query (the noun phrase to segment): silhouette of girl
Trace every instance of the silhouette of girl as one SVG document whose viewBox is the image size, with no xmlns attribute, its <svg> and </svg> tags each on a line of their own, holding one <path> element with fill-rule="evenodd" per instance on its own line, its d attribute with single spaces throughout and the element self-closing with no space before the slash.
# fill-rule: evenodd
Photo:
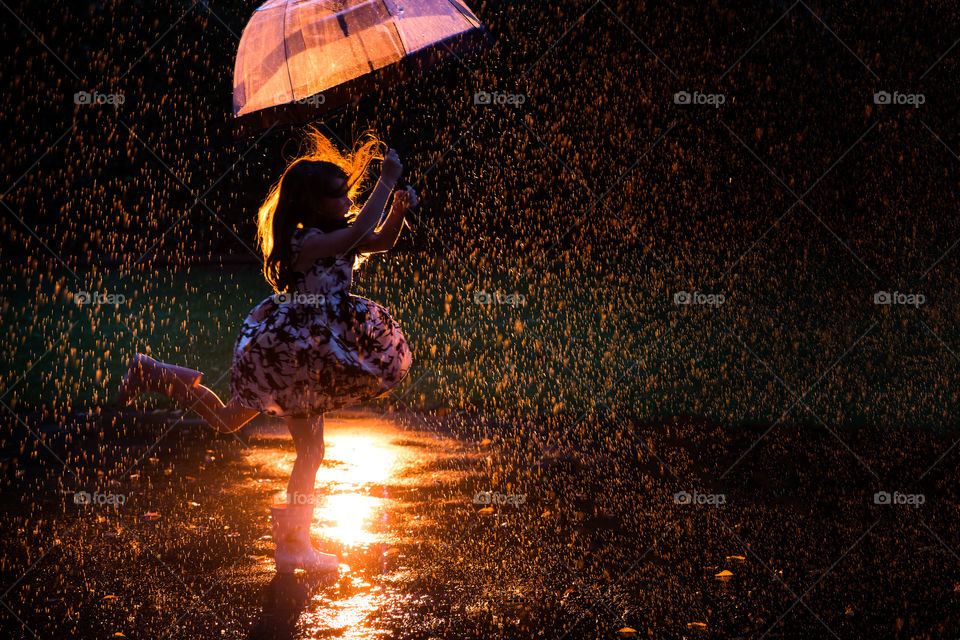
<svg viewBox="0 0 960 640">
<path fill-rule="evenodd" d="M 356 143 L 351 153 L 342 153 L 313 127 L 307 132 L 308 152 L 290 162 L 259 210 L 257 241 L 264 258 L 263 273 L 276 293 L 255 306 L 243 323 L 233 351 L 230 400 L 225 405 L 212 390 L 200 384 L 201 371 L 165 364 L 139 353 L 131 359 L 115 403 L 123 407 L 144 391 L 158 392 L 195 411 L 220 433 L 232 433 L 260 413 L 285 418 L 297 455 L 288 485 L 286 504 L 272 507 L 277 572 L 286 573 L 300 569 L 322 571 L 337 570 L 338 557 L 315 550 L 310 543 L 309 532 L 314 510 L 314 483 L 324 456 L 323 412 L 368 401 L 394 390 L 409 371 L 413 357 L 399 325 L 382 305 L 350 293 L 352 273 L 371 253 L 388 251 L 394 244 L 405 221 L 405 214 L 419 202 L 412 186 L 396 193 L 386 219 L 378 227 L 387 201 L 403 169 L 395 149 L 380 152 L 383 143 L 376 138 Z M 371 195 L 361 208 L 353 204 L 371 161 L 382 158 L 380 175 Z"/>
</svg>

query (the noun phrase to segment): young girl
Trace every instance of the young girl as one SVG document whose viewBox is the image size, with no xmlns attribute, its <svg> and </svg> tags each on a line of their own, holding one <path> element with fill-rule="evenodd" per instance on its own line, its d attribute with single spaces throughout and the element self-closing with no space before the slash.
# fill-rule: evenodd
<svg viewBox="0 0 960 640">
<path fill-rule="evenodd" d="M 291 162 L 259 210 L 257 239 L 264 258 L 263 273 L 277 294 L 263 300 L 245 319 L 235 344 L 231 374 L 231 399 L 225 405 L 212 390 L 199 384 L 202 372 L 161 363 L 141 353 L 133 356 L 115 403 L 123 407 L 144 391 L 163 392 L 181 405 L 195 410 L 220 433 L 231 433 L 260 413 L 285 418 L 297 455 L 288 485 L 286 505 L 272 507 L 276 569 L 283 574 L 300 569 L 320 571 L 337 570 L 338 557 L 315 550 L 310 543 L 309 532 L 313 514 L 315 477 L 324 456 L 323 413 L 376 398 L 396 388 L 409 371 L 413 358 L 400 326 L 383 306 L 350 293 L 352 271 L 370 254 L 390 250 L 399 235 L 407 211 L 419 202 L 412 187 L 396 192 L 388 216 L 378 227 L 386 202 L 403 169 L 396 151 L 390 148 L 384 157 L 378 151 L 382 143 L 374 138 L 342 154 L 314 128 L 307 135 L 309 151 Z M 354 206 L 354 196 L 361 190 L 369 162 L 382 157 L 381 172 L 372 194 L 362 208 Z"/>
</svg>

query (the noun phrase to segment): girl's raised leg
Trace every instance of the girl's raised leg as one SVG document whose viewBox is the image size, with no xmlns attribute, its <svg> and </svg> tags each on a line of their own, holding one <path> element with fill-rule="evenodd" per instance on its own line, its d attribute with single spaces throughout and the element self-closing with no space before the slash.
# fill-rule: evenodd
<svg viewBox="0 0 960 640">
<path fill-rule="evenodd" d="M 242 406 L 237 397 L 232 397 L 225 405 L 212 390 L 202 385 L 199 385 L 188 390 L 194 401 L 190 406 L 212 427 L 220 433 L 231 433 L 239 429 L 257 415 L 259 411 Z"/>
<path fill-rule="evenodd" d="M 225 405 L 212 390 L 199 384 L 201 373 L 187 368 L 174 366 L 159 362 L 141 354 L 137 354 L 131 361 L 127 375 L 122 382 L 116 404 L 125 405 L 142 392 L 150 391 L 166 395 L 182 407 L 195 410 L 212 428 L 221 433 L 229 433 L 235 431 L 255 417 L 259 412 L 245 407 L 234 397 Z"/>
</svg>

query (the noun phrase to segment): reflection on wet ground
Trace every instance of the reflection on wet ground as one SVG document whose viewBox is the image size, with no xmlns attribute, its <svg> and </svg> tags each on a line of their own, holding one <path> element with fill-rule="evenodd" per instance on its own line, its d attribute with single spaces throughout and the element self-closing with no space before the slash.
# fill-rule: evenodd
<svg viewBox="0 0 960 640">
<path fill-rule="evenodd" d="M 409 578 L 408 558 L 423 545 L 424 510 L 416 502 L 433 499 L 472 473 L 464 464 L 476 456 L 477 447 L 430 432 L 401 431 L 393 421 L 375 418 L 328 420 L 325 426 L 326 457 L 317 482 L 317 508 L 311 537 L 321 550 L 339 555 L 342 564 L 337 576 L 276 576 L 266 590 L 264 612 L 250 636 L 257 638 L 287 637 L 370 638 L 389 636 L 389 610 L 400 610 L 405 595 L 395 586 Z M 295 458 L 283 426 L 276 426 L 254 433 L 244 459 L 259 475 L 279 479 L 288 475 Z M 277 481 L 274 499 L 283 500 L 285 486 Z M 454 500 L 470 505 L 465 496 L 450 496 Z"/>
<path fill-rule="evenodd" d="M 280 421 L 264 421 L 238 438 L 213 436 L 205 426 L 151 424 L 143 416 L 123 424 L 105 416 L 84 424 L 30 425 L 45 440 L 24 454 L 22 440 L 0 438 L 0 463 L 9 464 L 0 512 L 0 629 L 2 638 L 169 638 L 173 639 L 430 638 L 757 638 L 862 637 L 868 629 L 880 637 L 944 638 L 960 627 L 960 581 L 955 568 L 960 542 L 958 434 L 864 429 L 839 432 L 816 424 L 767 435 L 771 425 L 746 425 L 734 430 L 694 418 L 588 427 L 565 439 L 571 429 L 524 419 L 511 423 L 456 415 L 446 423 L 406 414 L 343 414 L 326 420 L 327 457 L 316 482 L 320 501 L 312 531 L 316 544 L 342 559 L 335 576 L 275 575 L 268 506 L 283 493 L 295 451 Z M 900 498 L 877 502 L 883 491 Z"/>
</svg>

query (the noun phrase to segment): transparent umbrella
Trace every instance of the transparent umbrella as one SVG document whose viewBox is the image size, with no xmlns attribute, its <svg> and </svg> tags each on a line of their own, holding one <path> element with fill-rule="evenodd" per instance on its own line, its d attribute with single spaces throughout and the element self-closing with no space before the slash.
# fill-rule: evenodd
<svg viewBox="0 0 960 640">
<path fill-rule="evenodd" d="M 237 136 L 274 124 L 306 122 L 357 99 L 386 81 L 419 75 L 446 59 L 483 49 L 493 43 L 490 34 L 466 5 L 456 0 L 271 0 L 258 8 L 243 31 L 235 63 L 233 105 Z"/>
</svg>

